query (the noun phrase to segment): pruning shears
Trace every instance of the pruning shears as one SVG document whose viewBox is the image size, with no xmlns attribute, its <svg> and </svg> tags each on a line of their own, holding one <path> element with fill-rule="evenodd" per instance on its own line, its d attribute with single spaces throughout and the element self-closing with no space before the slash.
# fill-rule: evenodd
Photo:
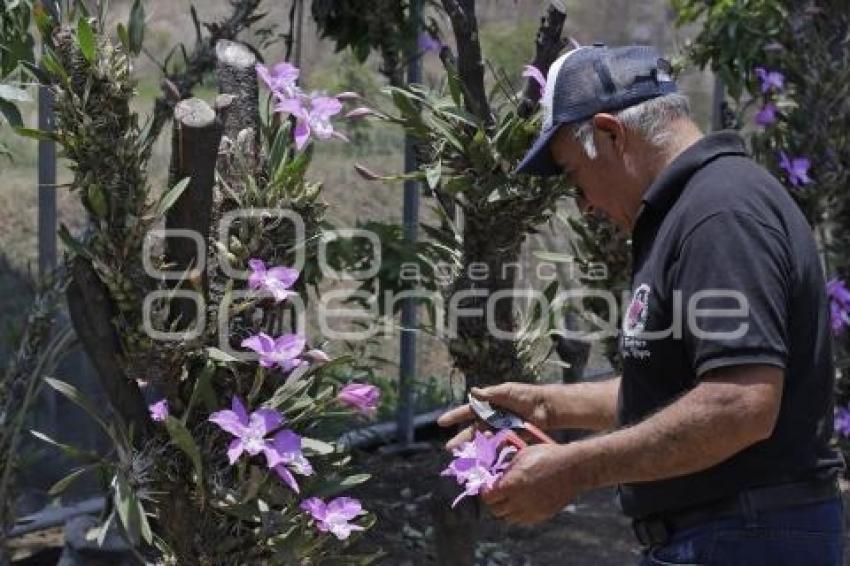
<svg viewBox="0 0 850 566">
<path fill-rule="evenodd" d="M 495 408 L 489 402 L 478 400 L 469 393 L 468 398 L 470 406 L 477 417 L 492 429 L 496 431 L 508 431 L 506 438 L 507 442 L 519 449 L 526 448 L 528 444 L 516 431 L 524 431 L 535 440 L 545 444 L 557 444 L 553 439 L 536 426 L 526 421 L 515 413 L 499 408 Z"/>
</svg>

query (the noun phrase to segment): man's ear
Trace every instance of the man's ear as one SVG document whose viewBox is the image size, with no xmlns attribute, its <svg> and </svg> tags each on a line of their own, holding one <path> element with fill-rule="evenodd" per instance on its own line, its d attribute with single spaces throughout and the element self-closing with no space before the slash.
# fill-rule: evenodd
<svg viewBox="0 0 850 566">
<path fill-rule="evenodd" d="M 625 152 L 626 133 L 622 123 L 612 115 L 604 113 L 600 113 L 593 116 L 592 120 L 594 127 L 594 137 L 595 143 L 600 155 L 621 155 Z"/>
</svg>

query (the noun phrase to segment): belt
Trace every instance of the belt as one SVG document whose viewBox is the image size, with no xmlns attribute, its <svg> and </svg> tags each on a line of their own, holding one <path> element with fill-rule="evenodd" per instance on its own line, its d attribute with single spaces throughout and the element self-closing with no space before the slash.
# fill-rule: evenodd
<svg viewBox="0 0 850 566">
<path fill-rule="evenodd" d="M 646 547 L 661 546 L 668 542 L 673 533 L 708 521 L 727 518 L 750 516 L 755 513 L 775 511 L 792 507 L 822 502 L 841 496 L 837 481 L 833 478 L 779 484 L 746 490 L 734 496 L 701 506 L 663 515 L 633 520 L 632 525 L 634 533 L 640 544 Z"/>
</svg>

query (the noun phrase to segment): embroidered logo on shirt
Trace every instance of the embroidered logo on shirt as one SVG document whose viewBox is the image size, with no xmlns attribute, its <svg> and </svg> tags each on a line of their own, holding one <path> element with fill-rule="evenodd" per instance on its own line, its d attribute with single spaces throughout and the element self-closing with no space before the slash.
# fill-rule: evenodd
<svg viewBox="0 0 850 566">
<path fill-rule="evenodd" d="M 627 310 L 624 325 L 624 333 L 628 336 L 634 336 L 642 332 L 645 328 L 648 316 L 649 308 L 649 299 L 651 290 L 648 284 L 641 284 L 635 291 Z"/>
</svg>

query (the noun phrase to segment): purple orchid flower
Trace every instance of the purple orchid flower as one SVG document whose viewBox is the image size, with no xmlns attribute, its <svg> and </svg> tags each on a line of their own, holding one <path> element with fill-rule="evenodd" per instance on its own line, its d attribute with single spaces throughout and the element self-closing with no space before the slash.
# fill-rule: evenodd
<svg viewBox="0 0 850 566">
<path fill-rule="evenodd" d="M 778 71 L 771 71 L 761 67 L 756 67 L 754 70 L 761 83 L 761 91 L 763 95 L 773 90 L 780 91 L 784 88 L 784 74 Z"/>
<path fill-rule="evenodd" d="M 524 77 L 531 78 L 537 82 L 540 88 L 541 92 L 545 90 L 546 84 L 546 79 L 542 72 L 536 67 L 532 65 L 525 65 L 522 75 Z"/>
<path fill-rule="evenodd" d="M 313 467 L 302 452 L 302 441 L 300 436 L 287 428 L 277 433 L 272 440 L 271 446 L 266 452 L 269 467 L 273 469 L 284 483 L 288 485 L 296 494 L 301 492 L 292 472 L 306 476 L 313 475 Z"/>
<path fill-rule="evenodd" d="M 364 414 L 371 416 L 375 413 L 380 399 L 380 392 L 379 388 L 373 385 L 351 382 L 341 389 L 337 397 L 340 402 L 356 409 Z"/>
<path fill-rule="evenodd" d="M 301 71 L 296 67 L 287 62 L 283 62 L 273 65 L 271 69 L 261 64 L 257 64 L 255 68 L 258 75 L 272 93 L 279 99 L 289 99 L 297 96 L 298 90 L 297 81 Z"/>
<path fill-rule="evenodd" d="M 777 108 L 775 104 L 768 101 L 760 111 L 756 113 L 754 120 L 756 124 L 764 127 L 774 123 L 777 119 Z"/>
<path fill-rule="evenodd" d="M 839 407 L 836 411 L 834 417 L 834 427 L 836 432 L 841 436 L 845 438 L 850 438 L 850 408 L 846 407 Z"/>
<path fill-rule="evenodd" d="M 310 514 L 315 521 L 319 532 L 330 532 L 340 540 L 346 540 L 353 531 L 364 531 L 363 527 L 349 522 L 364 513 L 360 501 L 347 497 L 336 498 L 327 503 L 316 497 L 312 497 L 302 502 L 300 508 Z"/>
<path fill-rule="evenodd" d="M 346 138 L 334 130 L 330 118 L 340 112 L 342 108 L 342 104 L 337 98 L 320 95 L 307 97 L 281 100 L 275 108 L 276 111 L 290 114 L 296 117 L 296 125 L 294 134 L 295 138 L 296 149 L 301 150 L 309 140 L 311 136 L 324 140 L 334 137 Z"/>
<path fill-rule="evenodd" d="M 232 466 L 245 451 L 253 457 L 261 453 L 266 455 L 268 461 L 273 461 L 277 456 L 271 441 L 265 437 L 283 424 L 284 418 L 278 411 L 267 408 L 260 408 L 249 415 L 241 401 L 237 396 L 233 396 L 231 410 L 224 410 L 213 413 L 208 420 L 235 437 L 228 447 L 227 455 Z"/>
<path fill-rule="evenodd" d="M 162 399 L 148 406 L 150 414 L 152 420 L 156 422 L 164 422 L 169 415 L 169 407 L 167 399 Z"/>
<path fill-rule="evenodd" d="M 443 46 L 441 42 L 429 33 L 423 31 L 418 38 L 418 48 L 420 52 L 426 53 L 433 52 L 437 53 L 441 50 Z"/>
<path fill-rule="evenodd" d="M 284 267 L 275 267 L 268 269 L 265 263 L 260 259 L 251 259 L 248 263 L 252 271 L 248 281 L 249 288 L 256 290 L 267 292 L 273 296 L 276 303 L 279 303 L 285 300 L 295 292 L 289 290 L 299 277 L 299 272 L 297 269 Z"/>
<path fill-rule="evenodd" d="M 261 332 L 243 340 L 241 346 L 252 350 L 259 354 L 261 366 L 267 368 L 280 367 L 285 373 L 306 362 L 298 357 L 306 346 L 306 340 L 303 336 L 296 334 L 285 334 L 275 338 Z"/>
<path fill-rule="evenodd" d="M 834 334 L 838 336 L 850 323 L 850 290 L 848 290 L 844 282 L 836 278 L 828 282 L 826 288 L 830 303 L 831 325 Z"/>
<path fill-rule="evenodd" d="M 489 437 L 477 430 L 473 441 L 466 442 L 452 452 L 455 458 L 440 475 L 447 476 L 452 476 L 464 487 L 464 491 L 453 501 L 452 508 L 466 497 L 480 494 L 483 491 L 491 489 L 509 466 L 508 457 L 517 451 L 516 447 L 510 446 L 499 449 L 501 444 L 507 436 L 507 431 L 501 431 L 493 436 Z"/>
<path fill-rule="evenodd" d="M 784 170 L 790 183 L 795 187 L 799 187 L 807 184 L 811 182 L 808 173 L 811 163 L 809 159 L 803 156 L 790 158 L 784 151 L 779 151 L 779 167 Z"/>
</svg>

